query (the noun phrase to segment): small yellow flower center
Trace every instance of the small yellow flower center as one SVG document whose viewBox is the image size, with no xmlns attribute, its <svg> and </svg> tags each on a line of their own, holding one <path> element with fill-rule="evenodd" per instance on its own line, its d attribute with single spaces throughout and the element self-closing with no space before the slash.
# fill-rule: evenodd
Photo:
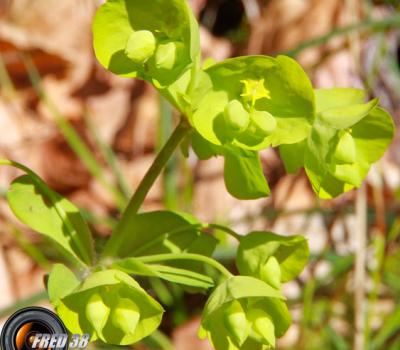
<svg viewBox="0 0 400 350">
<path fill-rule="evenodd" d="M 243 92 L 241 95 L 245 101 L 250 102 L 252 106 L 254 106 L 256 101 L 262 98 L 264 98 L 271 99 L 270 92 L 265 86 L 264 83 L 264 79 L 256 80 L 251 79 L 247 79 L 245 80 L 241 80 L 241 83 L 245 84 L 244 85 Z"/>
</svg>

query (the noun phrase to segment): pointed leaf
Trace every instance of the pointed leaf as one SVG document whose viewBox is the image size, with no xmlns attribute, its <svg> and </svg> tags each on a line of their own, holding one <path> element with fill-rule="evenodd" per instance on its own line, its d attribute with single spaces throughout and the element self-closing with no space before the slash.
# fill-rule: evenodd
<svg viewBox="0 0 400 350">
<path fill-rule="evenodd" d="M 40 184 L 29 175 L 24 175 L 14 180 L 7 194 L 7 199 L 12 211 L 21 221 L 32 229 L 48 237 L 56 243 L 61 252 L 72 260 L 79 260 L 87 264 L 91 263 L 93 255 L 93 244 L 90 229 L 77 208 L 69 201 L 56 193 L 50 190 L 44 182 L 40 182 Z"/>
</svg>

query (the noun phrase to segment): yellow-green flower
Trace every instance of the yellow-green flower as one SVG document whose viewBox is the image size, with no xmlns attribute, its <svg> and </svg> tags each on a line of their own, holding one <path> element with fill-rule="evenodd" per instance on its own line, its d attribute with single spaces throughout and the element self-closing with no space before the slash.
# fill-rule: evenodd
<svg viewBox="0 0 400 350">
<path fill-rule="evenodd" d="M 253 106 L 254 106 L 257 100 L 264 98 L 271 99 L 270 92 L 265 86 L 265 79 L 254 80 L 252 79 L 248 79 L 244 80 L 241 80 L 241 83 L 244 84 L 243 92 L 241 95 L 246 102 L 250 102 L 252 107 Z"/>
</svg>

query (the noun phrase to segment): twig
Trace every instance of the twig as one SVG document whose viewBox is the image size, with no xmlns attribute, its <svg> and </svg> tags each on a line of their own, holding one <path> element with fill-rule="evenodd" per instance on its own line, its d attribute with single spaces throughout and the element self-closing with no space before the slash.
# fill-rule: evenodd
<svg viewBox="0 0 400 350">
<path fill-rule="evenodd" d="M 353 350 L 364 350 L 365 308 L 365 295 L 366 273 L 365 269 L 366 259 L 366 248 L 367 240 L 366 242 L 367 230 L 367 205 L 366 186 L 364 182 L 363 184 L 357 192 L 356 203 L 356 221 L 355 240 L 356 254 L 354 284 L 354 301 L 355 313 L 354 317 L 355 327 Z"/>
</svg>

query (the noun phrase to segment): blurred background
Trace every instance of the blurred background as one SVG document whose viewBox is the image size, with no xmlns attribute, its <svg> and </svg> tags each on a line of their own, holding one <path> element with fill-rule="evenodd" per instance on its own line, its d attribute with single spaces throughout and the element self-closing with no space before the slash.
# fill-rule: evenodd
<svg viewBox="0 0 400 350">
<path fill-rule="evenodd" d="M 119 78 L 101 68 L 94 58 L 91 41 L 91 23 L 94 11 L 102 2 L 94 0 L 0 0 L 0 157 L 16 160 L 32 168 L 55 190 L 66 196 L 79 206 L 97 234 L 100 244 L 112 229 L 119 211 L 135 188 L 175 125 L 175 113 L 148 84 L 141 81 Z M 200 161 L 192 154 L 186 159 L 178 152 L 146 199 L 144 210 L 165 208 L 192 212 L 203 221 L 230 225 L 242 234 L 259 229 L 285 234 L 303 234 L 308 238 L 312 255 L 309 266 L 297 280 L 286 285 L 285 291 L 294 321 L 286 336 L 280 340 L 278 348 L 304 350 L 324 349 L 352 350 L 355 338 L 365 339 L 364 349 L 400 350 L 400 157 L 399 138 L 398 134 L 384 158 L 372 168 L 363 190 L 350 192 L 330 201 L 317 200 L 304 173 L 286 175 L 277 150 L 269 149 L 261 153 L 265 174 L 272 189 L 270 197 L 255 201 L 237 201 L 226 192 L 223 179 L 223 158 Z M 301 63 L 316 87 L 360 87 L 366 89 L 370 97 L 379 97 L 382 105 L 391 112 L 397 125 L 400 117 L 400 0 L 189 0 L 200 23 L 203 58 L 211 57 L 218 61 L 235 55 L 288 53 Z M 43 285 L 43 278 L 56 254 L 46 242 L 20 224 L 11 213 L 4 197 L 10 183 L 19 173 L 15 169 L 3 167 L 0 171 L 0 325 L 15 309 L 34 304 L 48 305 Z M 196 337 L 200 313 L 206 297 L 187 294 L 169 285 L 161 284 L 153 287 L 168 310 L 159 333 L 132 349 L 211 350 L 210 346 Z M 235 243 L 219 232 L 222 243 L 215 256 L 234 271 Z M 359 236 L 367 238 L 365 245 L 360 243 Z M 367 230 L 359 230 L 366 220 Z M 355 269 L 357 259 L 362 263 Z"/>
</svg>

